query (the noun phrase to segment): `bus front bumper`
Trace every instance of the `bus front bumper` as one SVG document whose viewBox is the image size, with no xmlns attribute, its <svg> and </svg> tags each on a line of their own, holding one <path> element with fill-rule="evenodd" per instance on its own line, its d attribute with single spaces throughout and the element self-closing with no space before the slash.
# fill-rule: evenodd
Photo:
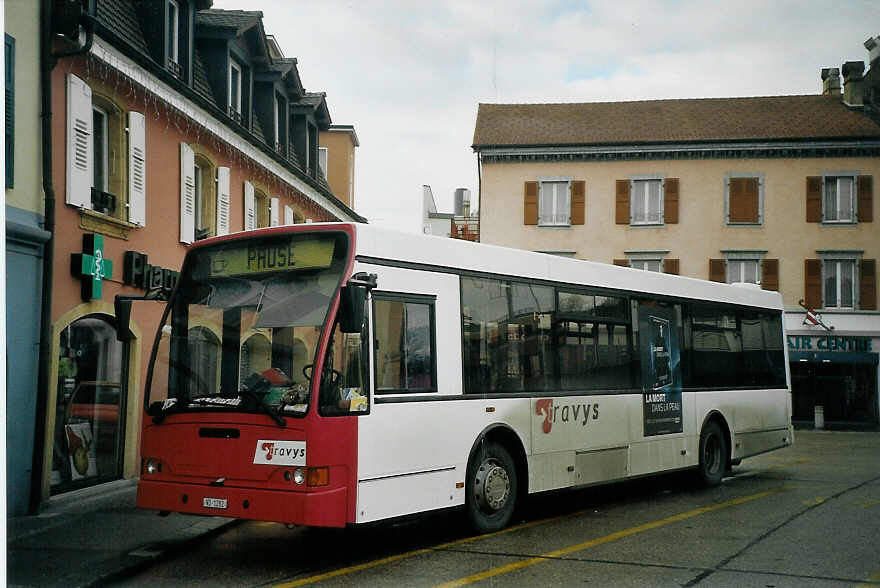
<svg viewBox="0 0 880 588">
<path fill-rule="evenodd" d="M 201 515 L 248 519 L 309 526 L 344 527 L 346 523 L 347 493 L 344 487 L 317 491 L 301 492 L 187 484 L 157 481 L 146 481 L 142 478 L 138 484 L 136 504 L 138 508 Z"/>
</svg>

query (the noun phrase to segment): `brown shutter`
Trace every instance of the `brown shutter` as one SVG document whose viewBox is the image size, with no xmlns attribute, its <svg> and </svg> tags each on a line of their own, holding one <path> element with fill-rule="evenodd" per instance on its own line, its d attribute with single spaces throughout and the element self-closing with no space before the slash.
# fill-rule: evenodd
<svg viewBox="0 0 880 588">
<path fill-rule="evenodd" d="M 571 217 L 570 221 L 571 225 L 583 225 L 585 221 L 585 181 L 572 181 L 571 186 Z"/>
<path fill-rule="evenodd" d="M 524 225 L 538 225 L 538 182 L 534 181 L 526 181 L 524 184 Z"/>
<path fill-rule="evenodd" d="M 872 259 L 862 259 L 860 263 L 859 286 L 860 299 L 859 308 L 862 310 L 877 310 L 876 281 L 876 262 Z"/>
<path fill-rule="evenodd" d="M 762 275 L 761 286 L 764 290 L 779 291 L 779 259 L 764 259 L 762 262 Z"/>
<path fill-rule="evenodd" d="M 670 259 L 668 258 L 663 260 L 663 270 L 665 274 L 679 275 L 680 259 Z"/>
<path fill-rule="evenodd" d="M 729 183 L 728 221 L 732 223 L 757 223 L 759 220 L 759 178 L 730 178 Z"/>
<path fill-rule="evenodd" d="M 613 262 L 614 265 L 619 266 L 625 267 L 629 267 L 629 263 L 627 259 L 614 259 Z"/>
<path fill-rule="evenodd" d="M 629 180 L 616 180 L 616 201 L 615 212 L 616 224 L 630 224 L 630 184 Z"/>
<path fill-rule="evenodd" d="M 873 197 L 872 180 L 872 176 L 868 175 L 858 176 L 858 222 L 872 222 Z"/>
<path fill-rule="evenodd" d="M 822 221 L 822 178 L 819 176 L 810 176 L 806 178 L 806 222 L 813 222 L 817 223 Z"/>
<path fill-rule="evenodd" d="M 726 265 L 724 259 L 709 259 L 709 281 L 726 283 Z"/>
<path fill-rule="evenodd" d="M 664 195 L 664 222 L 668 224 L 677 224 L 679 221 L 679 178 L 668 178 L 665 180 Z"/>
<path fill-rule="evenodd" d="M 805 262 L 805 275 L 804 298 L 805 305 L 813 309 L 818 308 L 822 306 L 822 270 L 821 261 L 817 259 L 807 259 Z"/>
</svg>

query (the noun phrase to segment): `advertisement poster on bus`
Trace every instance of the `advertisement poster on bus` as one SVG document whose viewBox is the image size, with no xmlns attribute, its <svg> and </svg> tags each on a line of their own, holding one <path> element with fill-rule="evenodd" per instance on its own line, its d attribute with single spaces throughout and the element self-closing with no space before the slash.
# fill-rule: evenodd
<svg viewBox="0 0 880 588">
<path fill-rule="evenodd" d="M 682 398 L 678 331 L 673 307 L 658 303 L 644 303 L 639 305 L 640 353 L 642 372 L 644 435 L 648 436 L 682 432 L 683 428 L 682 413 Z"/>
</svg>

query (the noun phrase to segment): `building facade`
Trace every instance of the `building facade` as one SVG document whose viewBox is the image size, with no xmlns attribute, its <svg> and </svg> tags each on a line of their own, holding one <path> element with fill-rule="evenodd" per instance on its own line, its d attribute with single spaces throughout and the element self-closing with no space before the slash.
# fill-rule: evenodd
<svg viewBox="0 0 880 588">
<path fill-rule="evenodd" d="M 358 137 L 352 125 L 330 125 L 328 129 L 321 131 L 319 138 L 319 164 L 334 195 L 351 208 L 355 208 L 355 158 L 356 148 L 360 146 Z"/>
<path fill-rule="evenodd" d="M 873 178 L 880 172 L 880 127 L 870 114 L 874 105 L 864 99 L 872 93 L 862 62 L 846 62 L 842 94 L 837 68 L 824 69 L 822 95 L 576 104 L 480 104 L 473 144 L 481 165 L 480 234 L 484 242 L 723 282 L 749 282 L 781 292 L 787 311 L 788 340 L 793 379 L 794 419 L 812 422 L 815 404 L 824 406 L 826 422 L 880 423 L 877 360 L 880 349 L 880 316 L 877 312 L 876 261 L 880 254 L 880 229 Z M 821 313 L 823 326 L 808 319 L 807 307 Z"/>
<path fill-rule="evenodd" d="M 210 0 L 97 0 L 90 3 L 83 47 L 76 41 L 55 40 L 53 51 L 79 54 L 59 58 L 51 73 L 53 178 L 58 201 L 55 214 L 53 289 L 47 391 L 42 452 L 35 466 L 41 471 L 40 501 L 69 491 L 139 475 L 139 439 L 147 364 L 163 305 L 153 302 L 135 303 L 131 325 L 132 341 L 117 341 L 113 299 L 118 294 L 168 293 L 189 244 L 203 238 L 262 227 L 313 221 L 365 221 L 332 193 L 319 169 L 319 133 L 332 123 L 324 93 L 305 92 L 294 59 L 284 57 L 274 39 L 265 32 L 260 12 L 212 9 Z M 263 341 L 247 341 L 242 355 L 255 362 Z M 218 346 L 218 334 L 198 325 L 205 346 Z M 77 30 L 66 32 L 71 40 L 80 37 Z"/>
<path fill-rule="evenodd" d="M 7 401 L 6 440 L 7 510 L 10 515 L 24 514 L 28 509 L 33 474 L 35 425 L 37 417 L 37 389 L 43 279 L 44 246 L 51 235 L 44 228 L 44 208 L 41 170 L 39 44 L 39 2 L 6 2 L 4 6 L 5 28 L 5 163 L 6 269 L 7 380 L 6 385 Z"/>
</svg>

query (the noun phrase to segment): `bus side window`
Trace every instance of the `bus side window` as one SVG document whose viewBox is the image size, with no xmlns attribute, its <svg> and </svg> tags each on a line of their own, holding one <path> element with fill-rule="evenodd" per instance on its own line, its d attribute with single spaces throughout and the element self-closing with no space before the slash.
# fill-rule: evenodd
<svg viewBox="0 0 880 588">
<path fill-rule="evenodd" d="M 320 413 L 326 415 L 338 415 L 356 413 L 364 413 L 369 410 L 368 349 L 365 343 L 369 340 L 367 312 L 360 333 L 344 333 L 340 330 L 338 322 L 334 327 L 332 338 L 324 364 L 320 385 Z"/>
<path fill-rule="evenodd" d="M 378 295 L 374 298 L 375 343 L 375 367 L 376 387 L 377 393 L 432 392 L 436 390 L 436 367 L 434 313 L 434 300 L 429 297 L 409 297 Z"/>
</svg>

